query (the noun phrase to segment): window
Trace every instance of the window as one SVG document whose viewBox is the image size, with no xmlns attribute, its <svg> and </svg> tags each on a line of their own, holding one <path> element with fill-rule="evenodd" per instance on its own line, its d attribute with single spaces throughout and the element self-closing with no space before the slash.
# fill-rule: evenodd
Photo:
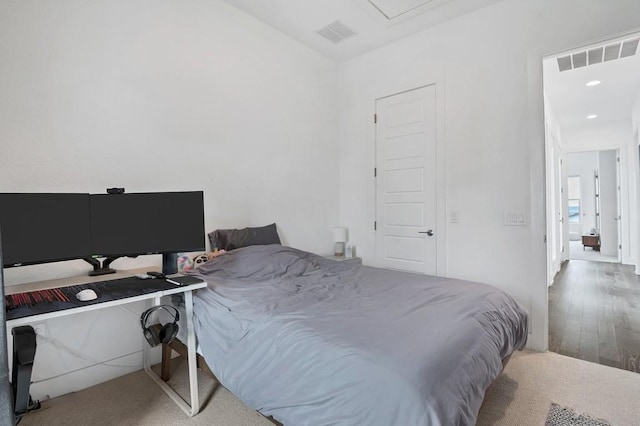
<svg viewBox="0 0 640 426">
<path fill-rule="evenodd" d="M 568 217 L 570 223 L 581 223 L 581 201 L 580 180 L 580 176 L 568 176 Z"/>
</svg>

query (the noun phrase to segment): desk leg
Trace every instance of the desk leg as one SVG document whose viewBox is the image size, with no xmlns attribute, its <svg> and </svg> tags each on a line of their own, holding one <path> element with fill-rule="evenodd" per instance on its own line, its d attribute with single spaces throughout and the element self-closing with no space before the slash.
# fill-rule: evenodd
<svg viewBox="0 0 640 426">
<path fill-rule="evenodd" d="M 146 340 L 143 340 L 143 358 L 144 368 L 146 372 L 160 387 L 187 415 L 192 416 L 196 415 L 199 411 L 199 402 L 196 359 L 195 334 L 193 324 L 193 307 L 192 292 L 187 290 L 184 294 L 185 302 L 187 329 L 188 366 L 189 374 L 190 392 L 191 406 L 179 395 L 151 369 L 150 361 L 149 357 L 150 347 Z M 160 305 L 160 298 L 154 298 L 154 305 Z"/>
</svg>

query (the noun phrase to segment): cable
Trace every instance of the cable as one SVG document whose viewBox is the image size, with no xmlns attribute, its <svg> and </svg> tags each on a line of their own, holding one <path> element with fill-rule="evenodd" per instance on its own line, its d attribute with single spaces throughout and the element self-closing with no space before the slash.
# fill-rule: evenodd
<svg viewBox="0 0 640 426">
<path fill-rule="evenodd" d="M 33 402 L 30 397 L 30 403 L 27 408 L 26 411 L 18 414 L 16 414 L 15 421 L 15 425 L 17 425 L 21 422 L 22 418 L 23 417 L 31 411 L 36 410 L 41 408 L 41 404 L 39 400 L 37 400 Z"/>
<path fill-rule="evenodd" d="M 41 383 L 61 376 L 79 371 L 98 365 L 102 365 L 111 367 L 130 368 L 137 368 L 141 366 L 141 364 L 132 365 L 114 364 L 110 364 L 109 362 L 116 360 L 139 353 L 141 351 L 136 351 L 131 353 L 125 354 L 107 361 L 100 361 L 89 357 L 69 347 L 62 342 L 54 338 L 45 336 L 38 334 L 37 336 L 38 340 L 49 343 L 58 348 L 63 350 L 77 358 L 90 362 L 92 365 L 87 366 L 73 370 L 54 376 L 44 379 L 31 382 L 34 383 Z"/>
<path fill-rule="evenodd" d="M 131 314 L 133 316 L 137 318 L 140 318 L 141 313 L 137 313 L 133 311 L 126 307 L 126 305 L 117 305 L 117 306 Z"/>
<path fill-rule="evenodd" d="M 37 339 L 42 342 L 49 343 L 56 347 L 65 351 L 75 357 L 91 363 L 93 364 L 56 375 L 48 378 L 35 381 L 32 381 L 32 384 L 41 383 L 69 374 L 90 368 L 97 365 L 102 365 L 111 367 L 130 368 L 137 368 L 141 367 L 141 364 L 132 365 L 110 364 L 109 362 L 116 360 L 139 353 L 142 351 L 137 351 L 122 355 L 107 361 L 100 361 L 87 356 L 71 348 L 59 340 L 53 337 L 37 334 Z M 138 319 L 141 315 L 129 309 L 124 305 L 117 305 L 121 308 Z"/>
</svg>

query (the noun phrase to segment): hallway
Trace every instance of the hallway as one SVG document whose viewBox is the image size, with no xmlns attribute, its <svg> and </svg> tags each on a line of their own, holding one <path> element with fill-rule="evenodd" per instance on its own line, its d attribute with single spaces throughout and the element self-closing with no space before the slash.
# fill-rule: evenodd
<svg viewBox="0 0 640 426">
<path fill-rule="evenodd" d="M 640 372 L 640 278 L 635 273 L 633 266 L 610 263 L 576 260 L 568 260 L 562 267 L 549 291 L 549 350 L 564 355 L 631 371 Z"/>
</svg>

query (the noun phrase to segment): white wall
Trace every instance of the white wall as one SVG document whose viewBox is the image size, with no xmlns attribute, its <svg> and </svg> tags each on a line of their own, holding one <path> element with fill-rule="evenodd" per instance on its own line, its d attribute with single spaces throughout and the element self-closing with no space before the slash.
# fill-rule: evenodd
<svg viewBox="0 0 640 426">
<path fill-rule="evenodd" d="M 0 167 L 0 192 L 70 191 L 103 193 L 107 187 L 125 187 L 127 191 L 205 190 L 205 229 L 264 225 L 276 221 L 283 243 L 318 253 L 332 252 L 331 229 L 339 220 L 337 116 L 337 64 L 220 1 L 190 0 L 186 1 L 148 0 L 43 1 L 0 1 Z M 137 316 L 142 307 L 135 305 L 127 312 L 119 308 L 51 321 L 43 326 L 47 333 L 93 361 L 81 360 L 41 339 L 39 344 L 32 391 L 36 398 L 68 392 L 141 368 L 140 355 L 142 337 Z M 91 268 L 79 261 L 6 270 L 7 284 L 85 273 Z M 159 263 L 158 257 L 114 261 L 116 269 Z M 97 360 L 127 366 L 119 368 L 103 365 L 86 369 Z"/>
<path fill-rule="evenodd" d="M 632 126 L 634 134 L 639 132 L 640 130 L 640 92 L 636 95 L 636 99 L 633 106 L 632 113 Z M 635 140 L 637 141 L 635 142 L 640 142 L 640 141 Z"/>
<path fill-rule="evenodd" d="M 375 239 L 371 224 L 375 219 L 375 184 L 371 171 L 375 161 L 373 112 L 376 98 L 421 86 L 436 81 L 445 86 L 446 178 L 446 196 L 439 201 L 459 211 L 459 223 L 446 226 L 446 274 L 493 284 L 508 291 L 529 309 L 533 321 L 528 347 L 544 350 L 547 345 L 547 301 L 545 263 L 544 126 L 542 80 L 542 60 L 543 56 L 638 27 L 640 20 L 640 3 L 635 0 L 593 1 L 568 0 L 561 2 L 550 0 L 504 0 L 494 5 L 430 29 L 347 62 L 341 65 L 340 155 L 341 223 L 350 228 L 352 239 L 367 264 L 373 260 Z M 503 226 L 503 212 L 507 209 L 524 209 L 528 214 L 526 227 Z"/>
</svg>

